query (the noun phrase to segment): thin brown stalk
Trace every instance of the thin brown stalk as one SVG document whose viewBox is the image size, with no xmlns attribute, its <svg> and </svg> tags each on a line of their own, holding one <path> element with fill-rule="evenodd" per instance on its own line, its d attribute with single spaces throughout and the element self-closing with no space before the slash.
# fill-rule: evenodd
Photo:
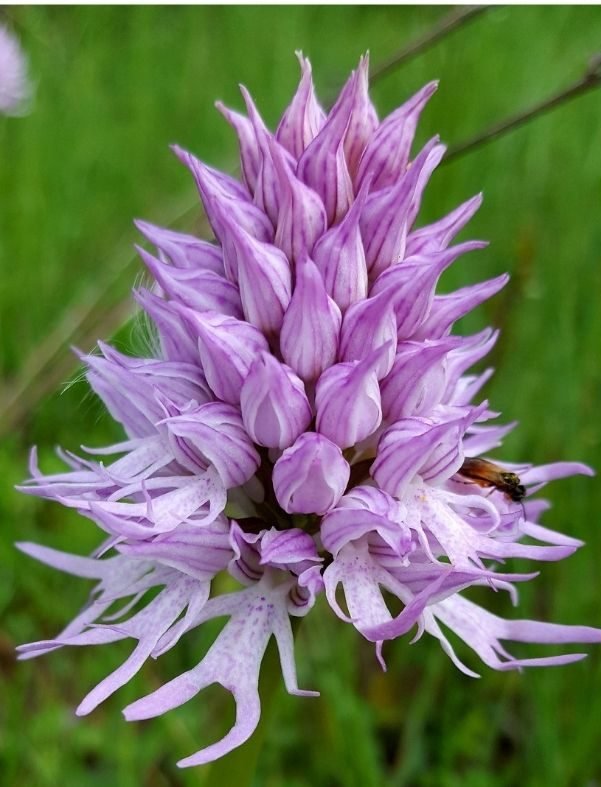
<svg viewBox="0 0 601 787">
<path fill-rule="evenodd" d="M 597 53 L 590 61 L 589 65 L 583 75 L 571 85 L 536 103 L 527 109 L 493 125 L 488 129 L 463 142 L 451 147 L 447 153 L 442 163 L 446 164 L 477 149 L 486 144 L 518 128 L 526 123 L 555 109 L 601 85 L 601 53 Z"/>
<path fill-rule="evenodd" d="M 370 85 L 372 85 L 404 64 L 414 57 L 422 53 L 453 31 L 474 20 L 484 12 L 490 10 L 492 6 L 480 5 L 474 6 L 461 6 L 451 11 L 435 23 L 432 27 L 400 49 L 373 69 L 370 79 Z"/>
</svg>

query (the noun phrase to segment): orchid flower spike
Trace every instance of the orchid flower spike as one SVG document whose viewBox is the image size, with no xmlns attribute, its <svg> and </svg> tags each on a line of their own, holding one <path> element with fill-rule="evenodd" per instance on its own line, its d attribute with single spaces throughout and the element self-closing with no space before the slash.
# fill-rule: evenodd
<svg viewBox="0 0 601 787">
<path fill-rule="evenodd" d="M 86 450 L 85 457 L 62 451 L 66 470 L 44 475 L 33 452 L 25 492 L 77 509 L 104 533 L 97 552 L 86 558 L 25 542 L 21 550 L 51 567 L 94 582 L 89 604 L 54 638 L 20 646 L 21 658 L 31 658 L 66 646 L 101 645 L 124 639 L 134 640 L 129 658 L 84 697 L 76 713 L 86 715 L 126 683 L 148 660 L 174 647 L 190 631 L 217 617 L 228 620 L 199 664 L 124 709 L 127 721 L 154 718 L 192 699 L 209 684 L 218 683 L 232 693 L 237 706 L 235 723 L 227 735 L 179 761 L 186 768 L 220 758 L 252 736 L 260 717 L 259 672 L 271 636 L 278 646 L 285 686 L 290 694 L 315 695 L 297 685 L 291 617 L 306 616 L 322 593 L 335 615 L 372 643 L 382 664 L 382 644 L 414 630 L 434 636 L 459 670 L 474 676 L 472 661 L 454 650 L 445 632 L 452 631 L 489 667 L 500 670 L 564 664 L 583 658 L 581 653 L 513 657 L 505 640 L 544 645 L 601 642 L 601 630 L 585 626 L 500 618 L 462 595 L 469 587 L 510 592 L 535 574 L 502 572 L 505 559 L 556 561 L 570 556 L 582 542 L 538 524 L 545 505 L 529 496 L 550 480 L 592 471 L 578 463 L 503 466 L 487 458 L 509 429 L 478 395 L 490 372 L 468 372 L 493 346 L 498 334 L 490 330 L 468 337 L 450 335 L 455 321 L 496 293 L 508 280 L 503 276 L 440 296 L 435 293 L 442 271 L 485 244 L 451 242 L 482 202 L 478 195 L 432 225 L 416 227 L 422 194 L 445 149 L 436 138 L 412 153 L 418 118 L 437 88 L 432 82 L 381 121 L 368 96 L 367 59 L 362 58 L 330 112 L 323 111 L 314 92 L 310 62 L 300 54 L 301 81 L 274 132 L 266 127 L 247 90 L 243 91 L 247 115 L 218 105 L 240 141 L 241 180 L 221 172 L 176 147 L 177 157 L 190 169 L 215 236 L 213 243 L 139 221 L 138 228 L 154 249 L 139 251 L 157 286 L 135 296 L 158 330 L 156 357 L 129 357 L 100 342 L 98 353 L 83 357 L 89 382 L 125 433 L 117 444 Z M 22 66 L 13 41 L 0 29 L 0 111 L 11 107 L 22 93 Z M 225 572 L 239 587 L 226 593 L 215 578 Z M 385 591 L 398 599 L 392 612 Z"/>
</svg>

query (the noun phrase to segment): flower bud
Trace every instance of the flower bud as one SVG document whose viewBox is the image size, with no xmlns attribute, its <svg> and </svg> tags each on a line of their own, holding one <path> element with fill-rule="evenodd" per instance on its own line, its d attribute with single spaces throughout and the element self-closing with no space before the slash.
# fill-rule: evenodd
<svg viewBox="0 0 601 787">
<path fill-rule="evenodd" d="M 391 266 L 404 259 L 407 234 L 409 226 L 409 214 L 414 196 L 418 187 L 421 172 L 425 168 L 429 156 L 436 148 L 439 138 L 435 137 L 427 143 L 414 160 L 409 170 L 393 185 L 388 188 L 372 192 L 368 198 L 360 220 L 361 234 L 363 238 L 368 269 L 372 280 Z"/>
<path fill-rule="evenodd" d="M 170 443 L 178 462 L 193 472 L 200 472 L 210 465 L 215 467 L 226 488 L 236 487 L 248 481 L 256 471 L 259 465 L 259 457 L 245 430 L 238 410 L 232 406 L 221 402 L 211 402 L 163 421 L 167 425 Z"/>
<path fill-rule="evenodd" d="M 273 483 L 276 496 L 283 509 L 288 513 L 323 514 L 336 504 L 344 492 L 350 477 L 350 467 L 342 455 L 340 448 L 322 435 L 314 433 L 303 433 L 290 448 L 286 449 L 275 465 L 273 471 Z"/>
<path fill-rule="evenodd" d="M 296 93 L 290 105 L 283 115 L 276 132 L 276 139 L 297 161 L 324 124 L 325 115 L 316 98 L 312 79 L 311 62 L 303 56 L 301 52 L 296 52 L 301 68 L 301 79 Z"/>
<path fill-rule="evenodd" d="M 258 352 L 269 350 L 263 335 L 253 326 L 248 323 L 212 312 L 198 313 L 179 305 L 179 311 L 198 337 L 198 351 L 208 384 L 217 397 L 228 403 L 237 405 L 240 400 L 240 391 L 252 363 Z"/>
<path fill-rule="evenodd" d="M 357 180 L 358 185 L 362 185 L 366 178 L 374 177 L 372 186 L 374 190 L 380 190 L 395 184 L 406 170 L 419 116 L 426 103 L 436 90 L 439 83 L 434 81 L 426 85 L 416 94 L 383 120 L 373 134 L 360 162 Z"/>
<path fill-rule="evenodd" d="M 467 429 L 482 413 L 486 403 L 476 408 L 440 406 L 434 409 L 430 417 L 413 417 L 400 420 L 384 432 L 379 442 L 377 455 L 370 472 L 381 489 L 398 498 L 402 497 L 411 481 L 418 475 L 425 481 L 435 484 L 452 476 L 463 463 L 463 437 Z"/>
<path fill-rule="evenodd" d="M 227 228 L 230 235 L 231 243 L 236 255 L 236 265 L 239 291 L 239 295 L 246 320 L 268 336 L 278 334 L 282 323 L 283 317 L 291 298 L 291 275 L 290 264 L 282 251 L 275 246 L 258 241 L 224 214 L 222 221 Z"/>
<path fill-rule="evenodd" d="M 337 306 L 327 294 L 320 274 L 314 262 L 306 257 L 297 264 L 296 275 L 296 285 L 282 324 L 280 343 L 283 358 L 304 381 L 313 381 L 336 360 L 341 319 L 340 311 Z"/>
<path fill-rule="evenodd" d="M 251 193 L 255 190 L 259 170 L 261 162 L 261 155 L 252 122 L 247 118 L 223 105 L 219 100 L 214 104 L 234 129 L 238 137 L 240 156 L 241 169 L 244 180 Z"/>
<path fill-rule="evenodd" d="M 217 245 L 190 235 L 173 231 L 157 226 L 145 221 L 138 220 L 133 223 L 147 240 L 166 256 L 174 267 L 182 269 L 191 269 L 208 271 L 224 276 L 223 256 L 221 248 Z"/>
<path fill-rule="evenodd" d="M 268 353 L 263 353 L 253 363 L 241 389 L 241 402 L 242 416 L 246 430 L 254 442 L 265 447 L 284 449 L 291 445 L 310 423 L 312 414 L 302 381 L 287 367 L 283 365 Z"/>
<path fill-rule="evenodd" d="M 186 268 L 178 268 L 160 261 L 143 249 L 137 246 L 136 248 L 142 260 L 157 282 L 169 297 L 197 311 L 205 311 L 210 310 L 234 317 L 239 318 L 243 317 L 239 291 L 237 287 L 223 276 L 209 270 Z"/>
<path fill-rule="evenodd" d="M 385 345 L 372 352 L 364 361 L 337 364 L 329 369 L 320 377 L 316 389 L 316 429 L 342 448 L 350 447 L 373 433 L 381 423 L 382 415 L 379 386 L 376 371 L 389 351 L 389 346 Z"/>
<path fill-rule="evenodd" d="M 317 239 L 325 232 L 327 219 L 323 204 L 318 194 L 295 176 L 287 162 L 282 149 L 275 141 L 270 146 L 271 155 L 277 177 L 280 198 L 275 237 L 275 244 L 281 248 L 291 262 L 295 263 L 305 256 L 310 255 Z"/>
<path fill-rule="evenodd" d="M 330 225 L 337 223 L 347 212 L 354 199 L 353 187 L 344 153 L 344 138 L 353 104 L 353 94 L 349 91 L 333 108 L 326 123 L 304 152 L 298 162 L 297 173 L 302 180 L 319 194 L 325 207 L 328 223 Z"/>
<path fill-rule="evenodd" d="M 364 249 L 359 226 L 359 221 L 370 186 L 366 182 L 343 220 L 326 232 L 317 242 L 313 251 L 313 258 L 322 275 L 327 292 L 343 312 L 353 303 L 367 298 L 368 286 L 367 268 Z"/>
<path fill-rule="evenodd" d="M 347 82 L 341 94 L 341 99 L 346 89 L 352 89 L 353 95 L 353 103 L 344 141 L 344 150 L 349 170 L 353 178 L 356 192 L 360 190 L 357 184 L 359 164 L 363 153 L 379 124 L 377 113 L 368 95 L 369 81 L 369 54 L 361 57 L 356 71 Z"/>
<path fill-rule="evenodd" d="M 375 296 L 352 305 L 345 314 L 341 330 L 339 356 L 342 361 L 358 361 L 363 359 L 380 346 L 387 344 L 388 352 L 382 356 L 380 363 L 376 371 L 378 379 L 385 377 L 391 369 L 394 360 L 397 343 L 397 325 L 393 305 L 396 294 L 393 288 L 389 288 Z"/>
</svg>

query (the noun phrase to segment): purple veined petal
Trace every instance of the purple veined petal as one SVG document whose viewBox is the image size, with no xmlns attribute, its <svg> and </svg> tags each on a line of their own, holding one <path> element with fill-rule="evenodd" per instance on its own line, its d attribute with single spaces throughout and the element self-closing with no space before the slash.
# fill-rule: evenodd
<svg viewBox="0 0 601 787">
<path fill-rule="evenodd" d="M 260 549 L 262 565 L 270 565 L 277 568 L 306 561 L 317 562 L 322 561 L 318 553 L 314 538 L 306 532 L 297 528 L 282 531 L 272 528 L 262 536 Z"/>
<path fill-rule="evenodd" d="M 326 115 L 320 106 L 315 95 L 310 61 L 303 56 L 302 52 L 298 51 L 296 53 L 301 69 L 301 79 L 297 90 L 289 106 L 286 110 L 278 126 L 276 133 L 276 140 L 297 160 L 315 137 L 325 122 Z"/>
<path fill-rule="evenodd" d="M 428 254 L 444 250 L 454 238 L 475 214 L 482 204 L 483 195 L 480 193 L 464 203 L 443 218 L 434 223 L 413 231 L 407 236 L 406 255 L 411 256 L 418 254 Z"/>
<path fill-rule="evenodd" d="M 466 337 L 461 337 L 461 345 L 450 351 L 447 357 L 447 387 L 443 401 L 453 399 L 459 381 L 462 376 L 469 368 L 482 359 L 491 351 L 499 337 L 499 332 L 488 328 L 476 334 Z"/>
<path fill-rule="evenodd" d="M 188 332 L 174 308 L 173 304 L 166 301 L 145 289 L 133 290 L 133 298 L 152 320 L 156 327 L 161 351 L 156 354 L 170 361 L 180 361 L 186 363 L 198 364 L 198 354 L 197 343 L 192 334 Z"/>
<path fill-rule="evenodd" d="M 112 417 L 124 427 L 129 438 L 135 438 L 151 436 L 156 434 L 155 422 L 160 418 L 160 410 L 154 398 L 153 383 L 147 383 L 143 376 L 134 373 L 130 365 L 140 359 L 127 358 L 106 345 L 100 344 L 103 355 L 81 356 L 81 360 L 87 365 L 86 377 L 93 390 L 103 401 Z M 202 396 L 202 390 L 190 386 L 190 399 L 197 395 Z"/>
<path fill-rule="evenodd" d="M 178 312 L 198 338 L 198 351 L 207 382 L 217 397 L 230 404 L 239 404 L 241 388 L 253 361 L 259 352 L 268 350 L 267 341 L 258 329 L 248 323 L 212 312 L 197 313 L 190 309 L 176 304 Z"/>
<path fill-rule="evenodd" d="M 272 634 L 276 636 L 287 687 L 292 693 L 300 693 L 296 686 L 292 649 L 292 633 L 285 603 L 284 586 L 277 588 L 270 587 L 271 576 L 266 576 L 262 582 L 244 591 L 232 595 L 238 597 L 229 621 L 198 666 L 174 679 L 151 694 L 129 705 L 123 712 L 128 721 L 150 718 L 164 713 L 186 702 L 211 683 L 219 683 L 232 693 L 236 702 L 236 721 L 231 731 L 218 742 L 179 762 L 180 767 L 189 767 L 213 761 L 245 742 L 256 728 L 260 714 L 260 699 L 258 689 L 259 670 L 266 647 Z"/>
<path fill-rule="evenodd" d="M 327 224 L 327 216 L 322 202 L 318 194 L 306 185 L 292 173 L 279 146 L 271 142 L 270 149 L 278 181 L 280 196 L 280 203 L 274 243 L 282 249 L 291 263 L 295 263 L 311 253 L 316 241 L 325 231 Z"/>
<path fill-rule="evenodd" d="M 510 278 L 506 273 L 492 279 L 462 288 L 452 293 L 434 297 L 429 315 L 422 325 L 418 329 L 415 335 L 416 339 L 429 338 L 441 338 L 449 333 L 457 320 L 469 313 L 482 303 L 495 295 L 506 286 Z"/>
<path fill-rule="evenodd" d="M 192 172 L 210 224 L 224 251 L 224 259 L 226 274 L 228 274 L 227 257 L 232 254 L 227 245 L 227 234 L 222 226 L 214 206 L 219 205 L 222 212 L 230 213 L 232 219 L 259 240 L 271 242 L 273 238 L 273 228 L 266 214 L 249 200 L 244 188 L 239 182 L 222 174 L 216 175 L 217 171 L 209 167 L 190 154 L 175 145 L 173 149 L 177 156 Z"/>
<path fill-rule="evenodd" d="M 369 71 L 369 55 L 367 54 L 360 58 L 356 74 L 352 75 L 344 89 L 350 89 L 350 83 L 354 78 L 355 82 L 353 89 L 353 103 L 344 141 L 344 150 L 348 168 L 355 184 L 356 182 L 360 159 L 366 147 L 373 136 L 379 124 L 377 113 L 368 95 L 369 81 L 368 75 Z M 360 188 L 356 188 L 357 193 Z"/>
<path fill-rule="evenodd" d="M 351 541 L 355 541 L 372 532 L 377 533 L 384 542 L 390 546 L 402 561 L 410 552 L 412 547 L 410 530 L 407 524 L 406 506 L 376 487 L 355 487 L 343 496 L 336 507 L 324 516 L 320 529 L 320 536 L 324 547 L 335 557 L 344 546 Z"/>
<path fill-rule="evenodd" d="M 438 87 L 438 82 L 430 82 L 415 95 L 381 122 L 375 131 L 361 158 L 357 175 L 357 184 L 359 188 L 367 177 L 372 179 L 372 189 L 377 190 L 386 188 L 396 183 L 406 170 L 419 116 L 425 105 Z"/>
<path fill-rule="evenodd" d="M 202 528 L 189 525 L 181 525 L 171 532 L 151 540 L 131 543 L 127 542 L 118 545 L 117 549 L 119 553 L 127 556 L 154 561 L 177 570 L 199 581 L 207 581 L 228 566 L 232 553 L 229 544 L 229 526 L 226 519 L 222 517 L 215 520 L 212 524 Z"/>
<path fill-rule="evenodd" d="M 406 418 L 398 421 L 384 433 L 380 439 L 376 458 L 369 472 L 381 488 L 396 497 L 402 498 L 412 480 L 418 475 L 432 483 L 451 477 L 459 468 L 463 462 L 462 439 L 466 430 L 482 412 L 483 406 L 477 408 L 440 408 L 430 417 L 416 417 Z"/>
<path fill-rule="evenodd" d="M 197 311 L 214 311 L 239 319 L 243 317 L 239 290 L 233 283 L 222 276 L 209 270 L 179 269 L 173 266 L 164 264 L 140 247 L 136 245 L 136 249 L 142 260 L 157 282 L 169 297 Z"/>
<path fill-rule="evenodd" d="M 346 214 L 354 199 L 353 186 L 346 162 L 343 143 L 354 101 L 354 90 L 342 92 L 340 99 L 330 112 L 324 125 L 299 159 L 297 170 L 297 175 L 320 196 L 326 211 L 328 225 L 336 224 Z"/>
<path fill-rule="evenodd" d="M 252 477 L 260 464 L 260 459 L 245 429 L 238 409 L 229 404 L 221 402 L 210 402 L 184 414 L 166 418 L 164 422 L 167 426 L 170 438 L 182 439 L 170 442 L 173 452 L 180 464 L 186 467 L 186 460 L 191 459 L 190 471 L 198 472 L 204 469 L 203 465 L 213 466 L 217 471 L 226 488 L 240 486 Z"/>
<path fill-rule="evenodd" d="M 388 351 L 382 358 L 376 371 L 379 381 L 388 374 L 393 364 L 397 346 L 397 325 L 394 308 L 395 293 L 392 287 L 376 295 L 351 305 L 344 316 L 340 334 L 339 357 L 341 361 L 361 361 L 382 345 L 387 345 Z"/>
<path fill-rule="evenodd" d="M 468 429 L 487 412 L 488 403 L 484 401 L 479 406 L 458 408 L 440 405 L 433 409 L 430 418 L 435 423 L 455 423 L 458 428 L 458 440 L 452 436 L 453 429 L 441 440 L 420 469 L 420 475 L 423 480 L 434 486 L 455 474 L 464 460 L 463 439 Z"/>
<path fill-rule="evenodd" d="M 372 297 L 390 288 L 394 290 L 394 307 L 397 325 L 397 332 L 399 340 L 412 338 L 427 317 L 431 308 L 437 283 L 443 272 L 462 254 L 483 248 L 487 245 L 479 241 L 469 241 L 427 257 L 408 258 L 402 263 L 391 266 L 376 279 L 370 291 Z"/>
<path fill-rule="evenodd" d="M 429 156 L 437 148 L 438 136 L 428 142 L 416 158 L 410 168 L 398 182 L 389 188 L 371 193 L 362 212 L 360 223 L 368 270 L 371 279 L 375 279 L 385 270 L 404 258 L 406 238 L 408 229 L 408 218 L 414 194 L 418 186 L 420 173 L 426 165 Z"/>
<path fill-rule="evenodd" d="M 441 402 L 446 386 L 445 358 L 448 352 L 458 345 L 458 341 L 454 336 L 443 340 L 420 342 L 406 341 L 398 344 L 396 356 L 388 374 L 380 383 L 383 415 L 390 423 L 406 417 L 425 414 L 433 407 Z"/>
<path fill-rule="evenodd" d="M 452 393 L 449 392 L 446 398 L 448 404 L 452 404 L 461 407 L 472 402 L 474 398 L 483 388 L 493 375 L 495 371 L 491 366 L 480 374 L 467 374 L 459 378 Z"/>
<path fill-rule="evenodd" d="M 317 383 L 315 400 L 316 412 L 316 430 L 327 437 L 341 448 L 346 448 L 360 442 L 374 432 L 381 423 L 382 415 L 377 372 L 390 350 L 389 345 L 384 345 L 374 350 L 361 361 L 336 364 L 324 372 Z"/>
<path fill-rule="evenodd" d="M 292 446 L 286 449 L 276 463 L 273 470 L 273 480 L 274 490 L 279 503 L 287 513 L 312 513 L 323 514 L 336 505 L 347 485 L 350 477 L 350 468 L 339 447 L 324 436 L 319 434 L 306 432 L 299 437 Z"/>
<path fill-rule="evenodd" d="M 467 457 L 474 457 L 488 452 L 501 445 L 503 438 L 513 430 L 517 426 L 517 422 L 513 422 L 500 426 L 472 426 L 464 439 L 464 452 Z"/>
<path fill-rule="evenodd" d="M 265 572 L 265 567 L 261 565 L 261 541 L 266 531 L 262 530 L 258 533 L 246 533 L 236 521 L 232 519 L 229 533 L 230 545 L 233 555 L 228 566 L 228 570 L 231 576 L 243 585 L 248 586 L 260 581 Z"/>
<path fill-rule="evenodd" d="M 460 637 L 491 668 L 500 670 L 517 669 L 526 666 L 550 666 L 566 664 L 584 658 L 584 654 L 573 654 L 540 658 L 514 659 L 501 644 L 501 640 L 512 640 L 524 642 L 547 644 L 588 643 L 601 643 L 601 630 L 583 626 L 568 626 L 525 620 L 505 620 L 489 613 L 474 603 L 457 595 L 432 606 L 432 613 Z"/>
<path fill-rule="evenodd" d="M 236 257 L 239 295 L 246 320 L 268 336 L 276 336 L 280 330 L 284 314 L 290 301 L 292 288 L 290 263 L 282 251 L 275 246 L 257 240 L 234 222 L 224 215 L 222 221 L 229 234 L 230 242 L 235 251 Z"/>
<path fill-rule="evenodd" d="M 260 164 L 254 191 L 254 203 L 266 213 L 274 227 L 277 223 L 282 199 L 282 195 L 273 158 L 273 150 L 277 149 L 280 158 L 284 165 L 292 173 L 296 164 L 286 149 L 281 146 L 267 129 L 248 91 L 244 86 L 240 84 L 240 89 L 244 99 L 250 120 L 256 137 L 260 152 Z"/>
<path fill-rule="evenodd" d="M 431 176 L 440 163 L 446 151 L 446 146 L 441 144 L 434 147 L 426 159 L 424 165 L 420 170 L 416 186 L 411 199 L 411 202 L 407 217 L 407 233 L 412 228 L 421 206 L 421 202 L 422 196 Z"/>
<path fill-rule="evenodd" d="M 446 397 L 449 404 L 460 406 L 470 404 L 475 396 L 480 392 L 483 387 L 491 378 L 494 372 L 494 368 L 489 368 L 480 374 L 476 375 L 463 375 L 457 382 L 452 395 Z"/>
<path fill-rule="evenodd" d="M 98 346 L 104 358 L 112 367 L 119 366 L 128 372 L 134 379 L 138 380 L 140 386 L 146 386 L 153 391 L 157 390 L 177 404 L 184 405 L 192 401 L 202 404 L 211 400 L 211 394 L 203 374 L 196 364 L 190 364 L 174 361 L 165 361 L 153 358 L 141 358 L 124 355 L 106 343 L 99 341 Z M 95 354 L 81 357 L 91 367 L 98 369 L 96 362 L 100 359 Z"/>
<path fill-rule="evenodd" d="M 172 145 L 171 149 L 180 161 L 189 169 L 197 184 L 199 190 L 208 188 L 233 199 L 249 201 L 249 194 L 246 188 L 235 178 L 202 162 L 192 154 L 176 145 Z"/>
<path fill-rule="evenodd" d="M 318 269 L 312 260 L 305 257 L 297 262 L 296 283 L 289 306 L 284 316 L 280 337 L 280 347 L 283 359 L 305 382 L 315 381 L 323 371 L 334 363 L 337 355 L 341 318 L 340 310 L 333 300 L 329 297 Z"/>
<path fill-rule="evenodd" d="M 337 508 L 347 508 L 368 511 L 377 515 L 393 521 L 403 520 L 406 512 L 403 504 L 382 490 L 375 486 L 363 484 L 351 488 L 338 503 Z"/>
<path fill-rule="evenodd" d="M 252 364 L 241 390 L 241 410 L 245 428 L 254 442 L 265 447 L 283 449 L 289 447 L 301 433 L 306 430 L 312 419 L 312 410 L 306 395 L 304 385 L 294 372 L 268 353 L 262 353 Z"/>
<path fill-rule="evenodd" d="M 251 121 L 239 113 L 226 107 L 221 101 L 216 101 L 215 106 L 234 129 L 237 135 L 239 144 L 241 168 L 244 180 L 250 192 L 254 194 L 261 164 L 261 155 L 255 132 Z"/>
<path fill-rule="evenodd" d="M 313 250 L 313 258 L 322 275 L 327 292 L 337 304 L 343 313 L 350 305 L 367 297 L 368 288 L 367 265 L 359 225 L 359 221 L 369 190 L 369 183 L 366 183 L 340 223 L 328 230 L 317 242 Z"/>
<path fill-rule="evenodd" d="M 144 237 L 166 256 L 174 267 L 181 269 L 192 269 L 198 271 L 209 271 L 223 277 L 224 273 L 222 250 L 215 244 L 189 235 L 163 228 L 141 220 L 135 220 L 134 224 Z"/>
</svg>

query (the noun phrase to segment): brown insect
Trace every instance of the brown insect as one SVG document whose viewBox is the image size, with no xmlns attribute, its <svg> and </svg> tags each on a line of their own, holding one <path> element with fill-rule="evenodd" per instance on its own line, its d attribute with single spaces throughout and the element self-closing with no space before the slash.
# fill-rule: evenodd
<svg viewBox="0 0 601 787">
<path fill-rule="evenodd" d="M 487 460 L 478 458 L 466 458 L 458 473 L 481 487 L 493 487 L 505 494 L 508 498 L 515 502 L 522 502 L 526 494 L 526 489 L 517 474 L 505 470 L 501 467 Z"/>
</svg>

